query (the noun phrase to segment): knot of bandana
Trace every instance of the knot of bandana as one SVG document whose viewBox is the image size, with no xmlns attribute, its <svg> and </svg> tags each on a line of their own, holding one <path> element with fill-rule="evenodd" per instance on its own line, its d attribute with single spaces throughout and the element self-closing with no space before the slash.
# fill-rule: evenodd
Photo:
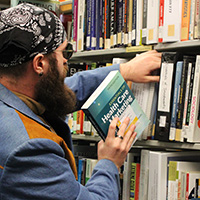
<svg viewBox="0 0 200 200">
<path fill-rule="evenodd" d="M 46 54 L 52 52 L 62 44 L 66 38 L 66 33 L 61 21 L 56 15 L 46 9 L 37 7 L 31 4 L 26 3 L 22 3 L 17 6 L 4 10 L 0 12 L 0 67 L 9 67 L 24 63 L 32 58 L 39 53 Z"/>
</svg>

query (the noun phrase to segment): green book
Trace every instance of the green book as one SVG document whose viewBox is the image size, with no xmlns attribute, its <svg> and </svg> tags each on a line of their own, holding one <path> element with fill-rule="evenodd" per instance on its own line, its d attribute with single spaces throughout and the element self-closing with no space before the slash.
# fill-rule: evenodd
<svg viewBox="0 0 200 200">
<path fill-rule="evenodd" d="M 136 141 L 138 137 L 142 134 L 143 130 L 148 126 L 149 120 L 144 113 L 139 105 L 130 89 L 118 70 L 109 73 L 107 76 L 99 86 L 89 98 L 81 108 L 96 129 L 101 138 L 105 141 L 110 123 L 114 117 L 119 117 L 119 122 L 116 129 L 116 134 L 126 116 L 130 118 L 130 122 L 125 133 L 126 133 L 131 125 L 133 124 L 137 125 L 135 131 L 137 132 L 137 136 L 135 140 Z"/>
</svg>

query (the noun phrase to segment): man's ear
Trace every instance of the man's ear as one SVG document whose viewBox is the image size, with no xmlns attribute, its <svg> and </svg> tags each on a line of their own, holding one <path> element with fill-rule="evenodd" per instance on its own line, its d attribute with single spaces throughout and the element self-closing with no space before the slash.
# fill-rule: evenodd
<svg viewBox="0 0 200 200">
<path fill-rule="evenodd" d="M 33 59 L 33 69 L 39 76 L 43 74 L 46 70 L 46 63 L 45 56 L 42 54 L 37 54 Z"/>
</svg>

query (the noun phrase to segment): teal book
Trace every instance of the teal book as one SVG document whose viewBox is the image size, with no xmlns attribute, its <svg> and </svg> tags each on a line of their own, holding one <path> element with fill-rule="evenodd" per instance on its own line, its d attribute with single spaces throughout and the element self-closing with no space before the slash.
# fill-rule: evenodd
<svg viewBox="0 0 200 200">
<path fill-rule="evenodd" d="M 116 134 L 125 118 L 128 117 L 130 118 L 130 122 L 125 132 L 126 133 L 131 125 L 135 123 L 136 127 L 135 132 L 137 132 L 137 137 L 135 138 L 135 142 L 139 136 L 142 134 L 143 130 L 148 126 L 149 120 L 139 105 L 133 94 L 125 81 L 118 70 L 109 73 L 107 76 L 99 86 L 89 98 L 81 108 L 96 129 L 101 138 L 102 138 L 104 141 L 107 135 L 110 123 L 114 117 L 118 117 L 119 121 L 116 130 Z"/>
</svg>

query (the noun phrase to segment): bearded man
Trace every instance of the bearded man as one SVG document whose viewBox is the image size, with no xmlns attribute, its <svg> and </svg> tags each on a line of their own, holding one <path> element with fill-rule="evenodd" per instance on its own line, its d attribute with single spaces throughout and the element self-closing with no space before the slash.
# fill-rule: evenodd
<svg viewBox="0 0 200 200">
<path fill-rule="evenodd" d="M 67 62 L 72 54 L 72 50 L 70 45 L 66 39 L 66 34 L 60 20 L 52 13 L 45 9 L 39 8 L 30 4 L 22 4 L 0 12 L 0 133 L 0 195 L 1 199 L 38 199 L 42 200 L 47 199 L 58 199 L 65 200 L 78 199 L 82 200 L 107 199 L 118 199 L 119 189 L 119 178 L 118 169 L 123 163 L 134 139 L 136 135 L 134 126 L 124 135 L 125 130 L 130 118 L 126 118 L 118 132 L 121 137 L 115 137 L 115 130 L 118 119 L 116 118 L 111 122 L 106 140 L 98 143 L 98 162 L 93 172 L 92 176 L 85 186 L 81 185 L 77 180 L 77 172 L 74 158 L 72 141 L 69 127 L 64 120 L 67 114 L 80 109 L 83 104 L 91 94 L 98 86 L 110 71 L 115 70 L 119 70 L 126 81 L 144 82 L 159 81 L 159 76 L 151 76 L 151 72 L 160 67 L 161 58 L 161 54 L 154 51 L 147 52 L 124 64 L 88 71 L 78 73 L 71 77 L 66 78 L 67 66 Z"/>
</svg>

